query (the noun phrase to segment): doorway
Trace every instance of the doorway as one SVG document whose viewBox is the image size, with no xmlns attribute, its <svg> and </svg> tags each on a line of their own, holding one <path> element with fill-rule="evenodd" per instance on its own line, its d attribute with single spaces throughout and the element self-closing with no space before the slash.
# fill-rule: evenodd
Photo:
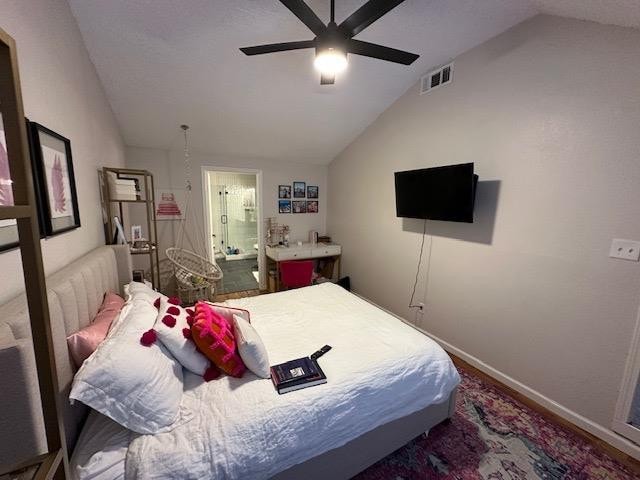
<svg viewBox="0 0 640 480">
<path fill-rule="evenodd" d="M 636 325 L 632 339 L 631 346 L 616 407 L 612 428 L 616 432 L 622 435 L 637 444 L 640 444 L 640 307 L 636 320 Z"/>
<path fill-rule="evenodd" d="M 216 294 L 224 294 L 256 290 L 260 288 L 260 212 L 259 187 L 261 176 L 259 171 L 207 167 L 203 172 L 203 178 L 205 194 L 205 216 L 207 220 L 209 253 L 223 271 L 223 278 L 216 287 Z"/>
</svg>

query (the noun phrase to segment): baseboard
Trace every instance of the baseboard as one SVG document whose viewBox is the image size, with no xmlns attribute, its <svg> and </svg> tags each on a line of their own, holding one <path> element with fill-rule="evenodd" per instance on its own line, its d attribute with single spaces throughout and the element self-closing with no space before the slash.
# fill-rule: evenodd
<svg viewBox="0 0 640 480">
<path fill-rule="evenodd" d="M 518 381 L 451 344 L 409 322 L 405 319 L 376 304 L 363 296 L 357 295 L 362 299 L 380 308 L 415 329 L 428 336 L 441 345 L 444 350 L 451 354 L 456 356 L 501 383 L 523 395 L 534 402 L 615 448 L 635 459 L 640 461 L 640 447 L 609 429 L 579 414 L 549 398 L 537 391 Z"/>
<path fill-rule="evenodd" d="M 575 412 L 505 374 L 469 354 L 428 332 L 416 327 L 420 331 L 438 343 L 448 352 L 455 355 L 476 368 L 523 395 L 538 404 L 619 450 L 640 461 L 640 447 L 622 437 L 611 430 Z"/>
</svg>

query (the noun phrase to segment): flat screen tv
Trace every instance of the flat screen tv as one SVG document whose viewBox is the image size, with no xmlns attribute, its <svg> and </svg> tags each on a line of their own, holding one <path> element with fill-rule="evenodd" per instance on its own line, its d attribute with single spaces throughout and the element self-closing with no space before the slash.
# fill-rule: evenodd
<svg viewBox="0 0 640 480">
<path fill-rule="evenodd" d="M 475 199 L 475 194 L 478 176 L 474 174 L 474 163 L 461 164 L 408 171 L 395 172 L 396 210 L 398 217 L 472 223 Z"/>
</svg>

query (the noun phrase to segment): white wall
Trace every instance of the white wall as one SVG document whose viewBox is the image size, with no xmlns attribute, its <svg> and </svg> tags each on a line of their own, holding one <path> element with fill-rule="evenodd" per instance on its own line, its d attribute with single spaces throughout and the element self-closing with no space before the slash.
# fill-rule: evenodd
<svg viewBox="0 0 640 480">
<path fill-rule="evenodd" d="M 291 241 L 307 240 L 309 230 L 317 230 L 323 234 L 326 229 L 327 207 L 327 165 L 315 165 L 275 161 L 271 160 L 224 157 L 195 152 L 191 152 L 190 158 L 192 174 L 194 217 L 204 225 L 202 190 L 202 167 L 224 167 L 254 169 L 261 170 L 263 174 L 263 207 L 262 218 L 276 217 L 278 222 L 291 225 Z M 156 188 L 184 189 L 185 177 L 184 153 L 180 151 L 170 151 L 133 147 L 126 147 L 127 167 L 145 169 L 153 173 Z M 279 184 L 290 184 L 298 180 L 319 186 L 319 214 L 278 214 L 278 204 L 277 200 Z M 158 223 L 161 257 L 166 248 L 174 245 L 179 221 L 162 221 Z M 141 221 L 132 209 L 132 221 Z"/>
<path fill-rule="evenodd" d="M 640 55 L 640 31 L 548 16 L 537 16 L 456 58 L 453 84 L 419 97 L 417 85 L 405 93 L 330 164 L 328 229 L 343 246 L 343 273 L 351 276 L 355 290 L 474 357 L 606 429 L 610 427 L 640 298 L 640 264 L 607 258 L 611 238 L 640 239 Z M 425 258 L 416 298 L 427 303 L 426 315 L 421 319 L 407 308 L 415 274 L 423 222 L 395 218 L 394 171 L 474 161 L 480 183 L 475 224 L 427 223 L 433 238 L 428 289 Z"/>
<path fill-rule="evenodd" d="M 0 26 L 16 40 L 25 115 L 31 120 L 40 123 L 70 139 L 71 144 L 82 228 L 42 241 L 44 265 L 47 272 L 55 271 L 86 252 L 104 243 L 104 238 L 96 170 L 103 165 L 122 166 L 124 162 L 124 147 L 111 110 L 95 71 L 86 51 L 75 20 L 65 0 L 3 0 L 0 17 Z M 14 295 L 24 287 L 19 250 L 0 253 L 0 303 Z"/>
</svg>

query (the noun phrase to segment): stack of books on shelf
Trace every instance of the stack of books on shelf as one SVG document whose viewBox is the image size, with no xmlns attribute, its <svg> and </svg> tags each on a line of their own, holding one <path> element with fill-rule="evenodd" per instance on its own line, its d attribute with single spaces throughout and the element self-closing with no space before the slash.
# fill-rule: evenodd
<svg viewBox="0 0 640 480">
<path fill-rule="evenodd" d="M 119 178 L 113 173 L 109 171 L 108 182 L 110 193 L 110 197 L 114 200 L 138 200 L 140 197 L 137 189 L 136 180 L 132 179 Z"/>
<path fill-rule="evenodd" d="M 279 364 L 271 367 L 271 379 L 278 393 L 282 394 L 308 387 L 327 383 L 326 377 L 316 360 L 308 357 L 304 357 L 281 364 Z"/>
</svg>

